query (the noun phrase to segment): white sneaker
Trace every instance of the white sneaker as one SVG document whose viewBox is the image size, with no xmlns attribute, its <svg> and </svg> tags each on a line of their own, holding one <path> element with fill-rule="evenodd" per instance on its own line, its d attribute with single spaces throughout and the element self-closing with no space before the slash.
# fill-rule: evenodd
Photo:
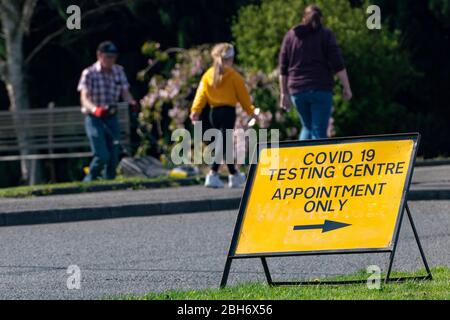
<svg viewBox="0 0 450 320">
<path fill-rule="evenodd" d="M 224 184 L 220 179 L 218 174 L 211 174 L 211 173 L 206 176 L 205 185 L 205 187 L 212 188 L 224 188 Z"/>
<path fill-rule="evenodd" d="M 228 183 L 229 188 L 240 188 L 244 186 L 246 182 L 246 175 L 243 173 L 237 173 L 234 175 L 229 175 L 229 185 Z"/>
</svg>

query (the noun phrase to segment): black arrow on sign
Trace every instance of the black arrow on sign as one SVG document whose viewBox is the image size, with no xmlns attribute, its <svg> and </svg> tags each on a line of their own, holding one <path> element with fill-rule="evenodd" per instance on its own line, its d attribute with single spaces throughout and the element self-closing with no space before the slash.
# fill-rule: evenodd
<svg viewBox="0 0 450 320">
<path fill-rule="evenodd" d="M 352 224 L 348 224 L 334 221 L 326 220 L 325 220 L 324 224 L 312 225 L 304 225 L 294 226 L 294 231 L 304 230 L 321 229 L 322 229 L 322 233 L 328 232 L 331 231 L 349 226 Z"/>
</svg>

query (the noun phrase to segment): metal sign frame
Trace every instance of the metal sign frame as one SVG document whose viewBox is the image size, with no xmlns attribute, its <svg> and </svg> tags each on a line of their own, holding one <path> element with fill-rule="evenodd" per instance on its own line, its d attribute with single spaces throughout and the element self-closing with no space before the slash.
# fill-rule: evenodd
<svg viewBox="0 0 450 320">
<path fill-rule="evenodd" d="M 247 259 L 260 258 L 268 284 L 275 286 L 281 285 L 340 284 L 362 283 L 367 281 L 365 280 L 333 281 L 309 282 L 311 281 L 275 282 L 272 279 L 267 261 L 267 258 L 276 257 L 284 257 L 322 255 L 355 254 L 384 253 L 390 253 L 388 269 L 384 282 L 398 282 L 411 279 L 416 280 L 432 280 L 432 275 L 427 262 L 411 213 L 407 203 L 407 198 L 413 174 L 414 167 L 417 155 L 417 151 L 420 141 L 420 133 L 407 133 L 403 134 L 380 135 L 324 139 L 301 141 L 291 141 L 281 142 L 275 146 L 278 148 L 286 148 L 293 147 L 356 143 L 365 142 L 412 140 L 414 143 L 413 149 L 404 185 L 392 242 L 390 246 L 385 248 L 365 249 L 328 250 L 272 253 L 272 252 L 252 254 L 236 254 L 236 250 L 249 198 L 255 178 L 258 161 L 253 161 L 250 167 L 249 174 L 242 198 L 236 223 L 220 285 L 223 289 L 227 284 L 232 262 L 235 259 Z M 396 278 L 391 278 L 391 273 L 405 211 L 413 231 L 427 275 L 423 276 Z M 271 144 L 260 144 L 254 154 L 254 160 L 259 160 L 259 152 L 264 148 L 271 148 Z"/>
</svg>

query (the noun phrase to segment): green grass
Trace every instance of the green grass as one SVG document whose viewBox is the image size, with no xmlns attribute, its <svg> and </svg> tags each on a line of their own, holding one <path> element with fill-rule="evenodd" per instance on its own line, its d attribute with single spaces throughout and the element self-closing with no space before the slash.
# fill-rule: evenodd
<svg viewBox="0 0 450 320">
<path fill-rule="evenodd" d="M 382 282 L 380 290 L 369 290 L 365 284 L 339 285 L 319 285 L 305 286 L 271 287 L 265 284 L 257 283 L 248 283 L 222 289 L 213 289 L 182 291 L 170 291 L 162 293 L 150 293 L 144 296 L 124 296 L 119 299 L 157 300 L 277 300 L 395 300 L 435 300 L 440 299 L 450 300 L 450 268 L 444 267 L 432 268 L 433 280 L 429 281 L 408 281 L 400 283 L 390 283 L 385 286 Z M 337 277 L 330 280 L 367 279 L 368 275 L 364 272 L 346 276 Z M 424 269 L 414 274 L 408 273 L 394 273 L 393 276 L 402 276 L 425 275 Z"/>
<path fill-rule="evenodd" d="M 22 198 L 34 196 L 42 196 L 51 195 L 57 193 L 74 193 L 93 192 L 98 190 L 94 189 L 99 186 L 105 187 L 109 190 L 113 190 L 130 189 L 137 190 L 149 188 L 150 184 L 152 188 L 159 187 L 175 187 L 180 186 L 180 184 L 183 179 L 172 178 L 167 176 L 160 176 L 162 177 L 150 178 L 126 178 L 120 177 L 114 180 L 100 180 L 87 183 L 81 182 L 77 182 L 53 184 L 47 184 L 31 186 L 24 186 L 0 189 L 0 198 Z M 201 182 L 199 178 L 197 182 L 195 179 L 187 179 L 189 180 L 184 180 L 185 184 L 197 184 Z"/>
</svg>

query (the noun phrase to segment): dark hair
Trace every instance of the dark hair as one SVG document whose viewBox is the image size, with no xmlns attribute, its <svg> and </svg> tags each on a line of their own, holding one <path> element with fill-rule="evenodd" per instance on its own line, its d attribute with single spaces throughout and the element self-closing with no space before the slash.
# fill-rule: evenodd
<svg viewBox="0 0 450 320">
<path fill-rule="evenodd" d="M 302 24 L 306 26 L 310 27 L 314 30 L 315 30 L 319 29 L 322 25 L 322 23 L 321 19 L 323 15 L 321 10 L 317 5 L 313 4 L 308 6 L 304 9 Z"/>
</svg>

